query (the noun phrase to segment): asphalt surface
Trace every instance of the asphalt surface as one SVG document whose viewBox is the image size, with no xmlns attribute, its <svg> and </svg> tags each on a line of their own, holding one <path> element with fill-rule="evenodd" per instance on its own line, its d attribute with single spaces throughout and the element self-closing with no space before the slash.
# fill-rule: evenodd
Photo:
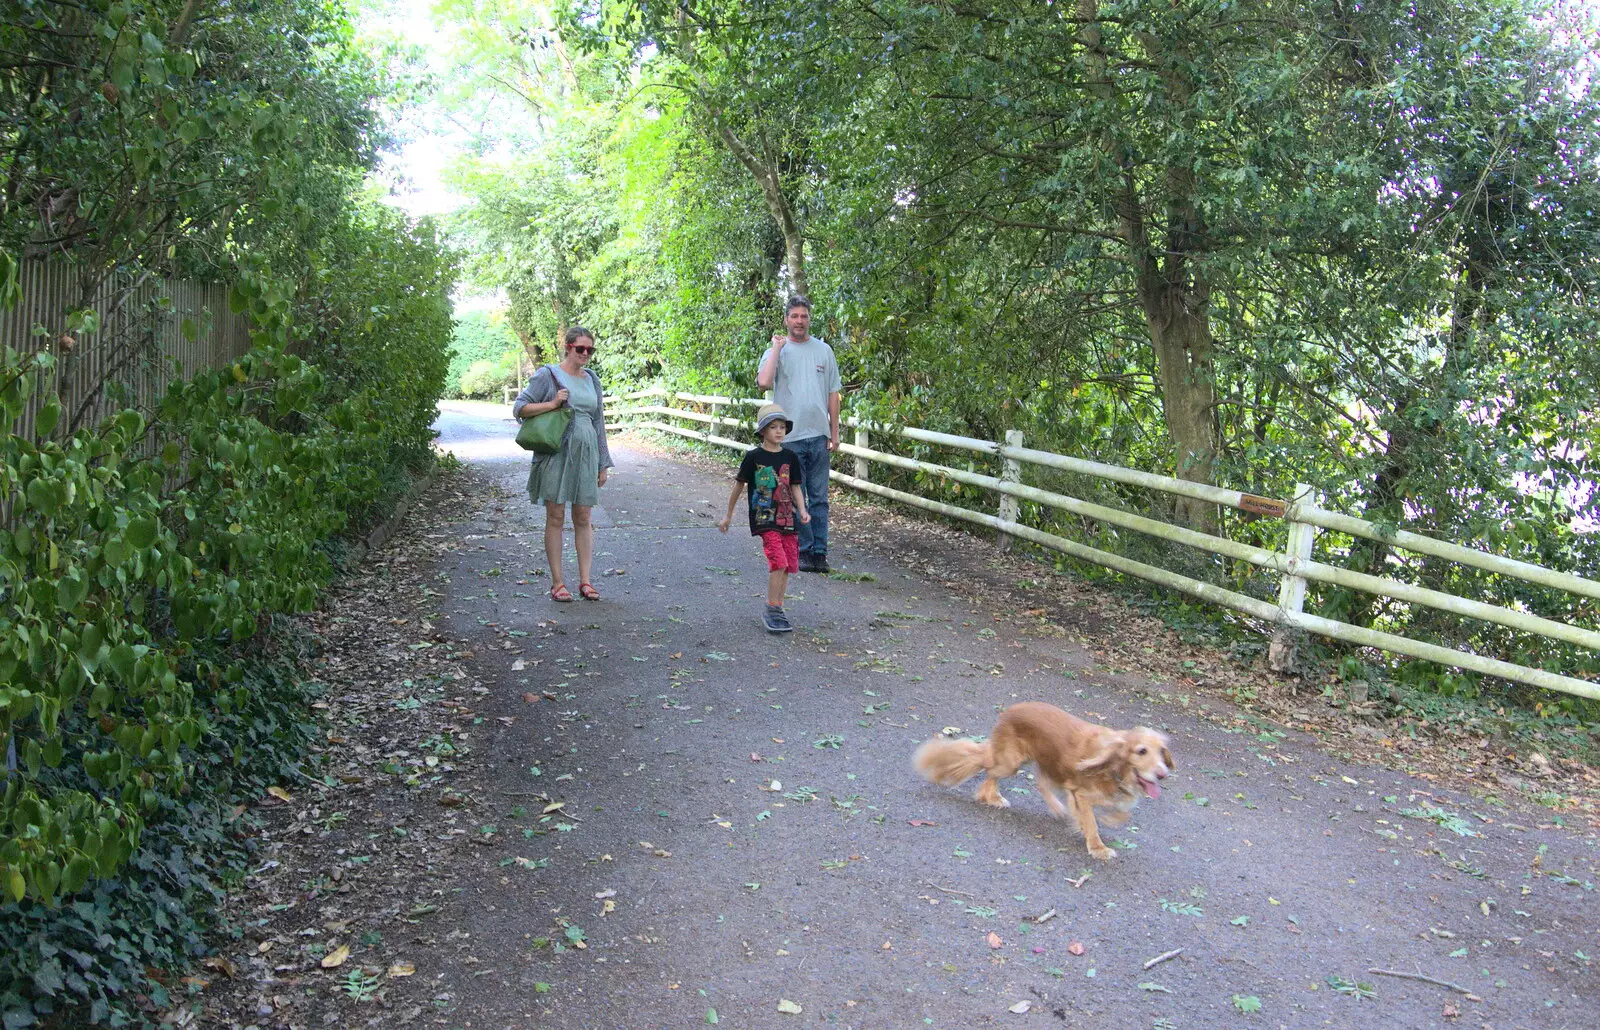
<svg viewBox="0 0 1600 1030">
<path fill-rule="evenodd" d="M 1549 812 L 1492 806 L 1389 770 L 1339 763 L 1298 734 L 1264 724 L 1241 733 L 1191 716 L 1174 685 L 1135 681 L 1097 666 L 1091 639 L 1037 634 L 1011 612 L 973 608 L 909 566 L 835 535 L 832 558 L 851 578 L 801 574 L 790 581 L 791 636 L 771 637 L 759 625 L 766 575 L 759 545 L 744 530 L 715 531 L 730 482 L 639 441 L 612 440 L 617 467 L 596 513 L 596 602 L 551 603 L 537 512 L 523 493 L 527 465 L 498 406 L 443 404 L 440 443 L 468 463 L 486 501 L 436 575 L 450 631 L 473 642 L 473 672 L 490 688 L 479 704 L 492 772 L 478 785 L 502 831 L 441 883 L 457 953 L 436 987 L 457 1006 L 433 1022 L 470 1027 L 972 1027 L 976 1026 L 1592 1028 L 1600 1024 L 1597 840 L 1548 823 Z M 1116 727 L 1147 724 L 1170 733 L 1178 770 L 1159 800 L 1142 802 L 1129 826 L 1101 831 L 1120 854 L 1111 864 L 1091 860 L 1073 827 L 1051 818 L 1025 773 L 1005 784 L 1013 808 L 997 810 L 916 777 L 910 753 L 933 734 L 984 734 L 1003 705 L 1041 699 Z M 1447 985 L 1372 973 L 1375 968 L 1429 977 Z"/>
</svg>

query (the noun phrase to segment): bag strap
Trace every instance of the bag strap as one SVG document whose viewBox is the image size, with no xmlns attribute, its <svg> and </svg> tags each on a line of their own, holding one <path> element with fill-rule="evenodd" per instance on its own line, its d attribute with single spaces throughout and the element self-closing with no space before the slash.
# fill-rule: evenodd
<svg viewBox="0 0 1600 1030">
<path fill-rule="evenodd" d="M 548 364 L 542 367 L 549 372 L 554 388 L 552 396 L 553 398 L 555 393 L 565 388 L 557 375 L 555 369 L 555 365 Z"/>
</svg>

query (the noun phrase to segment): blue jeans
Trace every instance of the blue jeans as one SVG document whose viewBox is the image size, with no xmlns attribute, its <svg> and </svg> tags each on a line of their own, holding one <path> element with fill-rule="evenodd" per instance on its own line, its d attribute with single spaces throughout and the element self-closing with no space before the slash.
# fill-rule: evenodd
<svg viewBox="0 0 1600 1030">
<path fill-rule="evenodd" d="M 800 524 L 798 532 L 799 551 L 803 555 L 825 556 L 828 548 L 828 493 L 830 462 L 827 436 L 817 436 L 795 441 L 785 441 L 784 446 L 793 451 L 800 462 L 806 507 L 812 521 Z"/>
</svg>

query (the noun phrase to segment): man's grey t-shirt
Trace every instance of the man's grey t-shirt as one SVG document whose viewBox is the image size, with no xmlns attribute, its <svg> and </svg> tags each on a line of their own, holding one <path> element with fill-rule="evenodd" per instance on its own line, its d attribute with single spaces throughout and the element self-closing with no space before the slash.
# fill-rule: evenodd
<svg viewBox="0 0 1600 1030">
<path fill-rule="evenodd" d="M 832 436 L 828 410 L 828 395 L 841 389 L 842 382 L 832 348 L 821 339 L 810 337 L 805 343 L 786 342 L 780 354 L 773 385 L 773 399 L 783 410 L 796 428 L 785 437 L 789 441 Z M 768 356 L 763 352 L 761 362 Z"/>
</svg>

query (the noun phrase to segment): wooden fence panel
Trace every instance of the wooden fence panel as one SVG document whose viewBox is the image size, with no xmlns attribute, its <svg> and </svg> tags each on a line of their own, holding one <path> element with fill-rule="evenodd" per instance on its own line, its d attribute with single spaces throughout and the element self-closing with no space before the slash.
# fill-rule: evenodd
<svg viewBox="0 0 1600 1030">
<path fill-rule="evenodd" d="M 246 354 L 251 343 L 248 319 L 229 311 L 227 284 L 139 278 L 123 273 L 93 277 L 64 260 L 26 261 L 19 270 L 20 301 L 10 310 L 0 310 L 0 344 L 27 355 L 48 348 L 57 355 L 57 387 L 63 407 L 58 433 L 93 424 L 125 406 L 151 414 L 173 380 L 225 365 Z M 99 323 L 94 332 L 66 333 L 71 313 L 86 309 L 94 311 Z M 43 398 L 38 396 L 10 431 L 31 436 Z"/>
</svg>

